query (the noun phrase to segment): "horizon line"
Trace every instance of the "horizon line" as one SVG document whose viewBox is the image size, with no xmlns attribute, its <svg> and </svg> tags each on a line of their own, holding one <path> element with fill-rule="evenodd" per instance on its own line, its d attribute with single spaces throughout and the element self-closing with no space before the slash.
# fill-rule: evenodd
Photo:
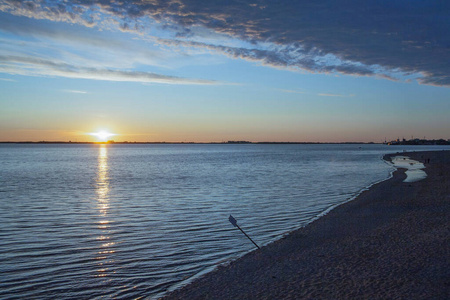
<svg viewBox="0 0 450 300">
<path fill-rule="evenodd" d="M 144 142 L 140 141 L 106 141 L 102 142 L 80 141 L 44 141 L 0 141 L 0 143 L 9 144 L 74 144 L 384 144 L 384 142 L 363 142 L 357 141 L 343 142 L 333 142 L 329 141 L 323 142 L 315 142 L 307 141 L 309 142 L 291 141 L 240 141 L 204 142 L 195 142 L 191 141 L 189 142 L 177 141 L 173 142 L 169 141 L 148 141 Z"/>
</svg>

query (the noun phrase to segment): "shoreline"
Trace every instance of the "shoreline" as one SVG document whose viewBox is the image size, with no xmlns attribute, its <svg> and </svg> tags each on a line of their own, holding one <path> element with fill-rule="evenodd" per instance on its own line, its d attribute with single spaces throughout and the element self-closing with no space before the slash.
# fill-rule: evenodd
<svg viewBox="0 0 450 300">
<path fill-rule="evenodd" d="M 386 161 L 395 156 L 404 155 L 421 162 L 429 160 L 425 165 L 426 178 L 416 182 L 402 182 L 406 178 L 405 169 L 397 169 L 389 179 L 374 184 L 354 197 L 332 209 L 309 224 L 262 248 L 249 253 L 227 265 L 221 266 L 185 286 L 166 295 L 163 299 L 299 299 L 400 298 L 409 299 L 448 298 L 450 294 L 450 227 L 447 223 L 450 218 L 450 151 L 429 151 L 425 152 L 408 152 L 387 154 L 382 158 Z"/>
</svg>

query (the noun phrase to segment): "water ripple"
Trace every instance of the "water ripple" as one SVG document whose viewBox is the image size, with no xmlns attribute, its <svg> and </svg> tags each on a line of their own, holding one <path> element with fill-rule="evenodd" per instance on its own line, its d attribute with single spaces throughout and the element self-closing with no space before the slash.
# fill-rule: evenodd
<svg viewBox="0 0 450 300">
<path fill-rule="evenodd" d="M 305 224 L 327 209 L 352 197 L 369 184 L 388 177 L 392 168 L 380 161 L 382 146 L 374 145 L 363 151 L 353 145 L 102 145 L 0 145 L 0 224 L 0 299 L 47 299 L 156 298 L 223 263 L 255 248 L 242 234 L 228 223 L 228 214 L 233 214 L 248 234 L 262 246 Z"/>
</svg>

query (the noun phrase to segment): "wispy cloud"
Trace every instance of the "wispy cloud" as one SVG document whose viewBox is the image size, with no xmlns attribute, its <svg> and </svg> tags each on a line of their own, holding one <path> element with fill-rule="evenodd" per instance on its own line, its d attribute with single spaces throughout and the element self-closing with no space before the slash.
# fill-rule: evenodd
<svg viewBox="0 0 450 300">
<path fill-rule="evenodd" d="M 345 62 L 331 55 L 325 55 L 319 51 L 304 48 L 300 46 L 295 47 L 289 46 L 270 46 L 270 48 L 251 48 L 235 47 L 203 43 L 192 41 L 186 41 L 174 39 L 158 39 L 158 42 L 167 45 L 175 46 L 203 48 L 224 54 L 230 57 L 243 59 L 256 62 L 273 67 L 298 68 L 314 72 L 328 73 L 335 72 L 346 74 L 361 76 L 377 75 L 377 70 L 369 66 L 365 66 L 357 63 L 353 63 L 349 61 Z"/>
<path fill-rule="evenodd" d="M 17 81 L 12 79 L 6 78 L 0 78 L 0 81 L 15 82 Z"/>
<path fill-rule="evenodd" d="M 313 72 L 334 73 L 395 79 L 395 74 L 415 74 L 420 83 L 444 86 L 450 85 L 449 64 L 450 58 L 448 29 L 450 25 L 450 2 L 435 0 L 425 1 L 385 1 L 369 0 L 362 2 L 358 0 L 340 1 L 281 1 L 257 0 L 250 3 L 237 0 L 208 2 L 206 6 L 202 0 L 181 0 L 123 1 L 114 0 L 97 2 L 88 0 L 63 1 L 31 1 L 1 0 L 0 11 L 16 15 L 62 22 L 81 24 L 85 26 L 104 28 L 114 26 L 123 31 L 134 31 L 144 34 L 156 25 L 177 37 L 187 40 L 186 47 L 206 47 L 213 51 L 237 58 L 258 62 L 272 67 L 297 68 Z M 195 43 L 196 29 L 200 27 L 254 44 L 253 48 L 201 44 Z M 150 20 L 151 26 L 145 28 Z"/>
<path fill-rule="evenodd" d="M 279 91 L 286 93 L 300 94 L 313 95 L 324 97 L 339 97 L 344 98 L 353 97 L 356 95 L 354 94 L 346 94 L 328 93 L 317 93 L 304 91 L 296 90 L 280 89 Z"/>
<path fill-rule="evenodd" d="M 154 73 L 137 71 L 128 71 L 108 69 L 91 68 L 87 67 L 73 65 L 62 62 L 43 59 L 33 57 L 11 56 L 0 55 L 0 72 L 23 75 L 36 76 L 58 76 L 72 78 L 92 79 L 96 80 L 117 81 L 139 82 L 148 83 L 183 84 L 199 84 L 204 85 L 217 84 L 217 82 L 208 80 L 184 78 L 180 77 L 163 75 Z"/>
<path fill-rule="evenodd" d="M 302 94 L 308 94 L 307 92 L 303 91 L 296 90 L 280 89 L 279 91 L 286 93 Z"/>
<path fill-rule="evenodd" d="M 321 93 L 317 94 L 318 96 L 329 97 L 340 97 L 344 98 L 349 97 L 353 97 L 356 95 L 352 94 L 346 95 L 342 94 L 338 94 L 324 93 Z"/>
<path fill-rule="evenodd" d="M 1 42 L 5 45 L 0 50 L 0 54 L 12 55 L 23 54 L 44 57 L 51 59 L 56 57 L 67 62 L 99 67 L 104 66 L 130 69 L 135 65 L 164 66 L 167 61 L 171 59 L 170 55 L 159 49 L 151 49 L 149 43 L 143 43 L 138 41 L 131 36 L 115 35 L 108 31 L 89 30 L 83 27 L 60 24 L 56 26 L 47 22 L 41 22 L 31 19 L 14 17 L 2 14 L 0 18 L 0 32 L 14 35 L 13 39 L 8 35 L 3 35 Z"/>
<path fill-rule="evenodd" d="M 220 84 L 213 80 L 181 77 L 146 71 L 152 66 L 159 68 L 163 67 L 167 70 L 166 66 L 173 55 L 168 54 L 161 49 L 149 49 L 149 43 L 142 43 L 130 37 L 114 36 L 107 32 L 90 31 L 82 28 L 74 28 L 68 25 L 52 26 L 52 24 L 38 22 L 31 19 L 21 18 L 19 23 L 13 17 L 7 15 L 0 19 L 0 32 L 15 34 L 14 39 L 7 36 L 2 36 L 0 42 L 5 45 L 0 50 L 0 72 L 32 76 L 52 76 L 113 81 L 130 81 L 144 83 L 200 85 Z"/>
<path fill-rule="evenodd" d="M 87 94 L 87 93 L 86 91 L 76 90 L 63 90 L 61 91 L 69 93 L 82 94 Z"/>
</svg>

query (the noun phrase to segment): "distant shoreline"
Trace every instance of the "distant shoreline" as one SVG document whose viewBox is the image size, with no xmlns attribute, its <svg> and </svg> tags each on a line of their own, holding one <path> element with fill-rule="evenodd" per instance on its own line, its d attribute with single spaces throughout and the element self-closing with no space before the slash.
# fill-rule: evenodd
<svg viewBox="0 0 450 300">
<path fill-rule="evenodd" d="M 231 141 L 225 142 L 75 142 L 53 141 L 41 141 L 37 142 L 29 141 L 20 141 L 16 142 L 10 141 L 1 141 L 0 144 L 112 144 L 110 145 L 117 144 L 127 144 L 125 145 L 132 144 L 229 144 L 233 145 L 240 144 L 380 144 L 380 145 L 385 143 L 365 142 L 229 142 Z"/>
<path fill-rule="evenodd" d="M 415 141 L 393 142 L 357 142 L 359 141 L 351 142 L 284 142 L 264 141 L 260 142 L 244 141 L 234 141 L 212 142 L 168 142 L 164 141 L 160 142 L 133 142 L 127 141 L 117 142 L 112 140 L 103 142 L 94 142 L 84 141 L 80 142 L 74 141 L 0 141 L 0 144 L 71 144 L 69 145 L 76 144 L 127 144 L 125 145 L 134 144 L 230 144 L 234 145 L 239 144 L 288 144 L 286 145 L 295 144 L 309 144 L 313 145 L 328 144 L 332 144 L 357 145 L 355 144 L 368 145 L 376 144 L 381 145 L 389 145 L 400 146 L 405 145 L 409 146 L 422 145 L 450 145 L 450 140 L 439 139 L 437 140 L 420 140 L 419 142 Z"/>
</svg>

